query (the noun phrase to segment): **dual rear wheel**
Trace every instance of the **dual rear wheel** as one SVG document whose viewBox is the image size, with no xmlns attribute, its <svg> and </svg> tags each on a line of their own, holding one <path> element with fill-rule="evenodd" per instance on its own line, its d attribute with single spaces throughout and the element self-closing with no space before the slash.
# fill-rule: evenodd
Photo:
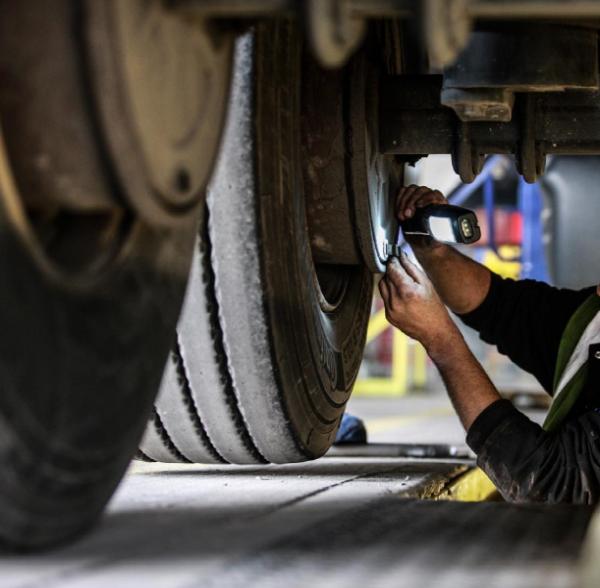
<svg viewBox="0 0 600 588">
<path fill-rule="evenodd" d="M 162 1 L 53 2 L 0 0 L 0 265 L 2 272 L 0 395 L 0 542 L 16 548 L 39 548 L 67 540 L 93 523 L 118 483 L 138 445 L 140 456 L 152 460 L 251 463 L 302 461 L 322 455 L 332 443 L 361 361 L 372 291 L 373 248 L 370 242 L 372 210 L 365 212 L 364 193 L 379 189 L 384 208 L 391 203 L 392 185 L 368 143 L 369 131 L 352 92 L 359 62 L 344 71 L 323 72 L 303 50 L 297 26 L 289 20 L 258 24 L 237 42 L 228 120 L 217 166 L 205 199 L 205 190 L 220 135 L 230 80 L 233 34 L 225 28 L 181 18 Z M 179 326 L 175 330 L 191 265 L 191 275 Z M 375 167 L 377 183 L 364 181 Z"/>
</svg>

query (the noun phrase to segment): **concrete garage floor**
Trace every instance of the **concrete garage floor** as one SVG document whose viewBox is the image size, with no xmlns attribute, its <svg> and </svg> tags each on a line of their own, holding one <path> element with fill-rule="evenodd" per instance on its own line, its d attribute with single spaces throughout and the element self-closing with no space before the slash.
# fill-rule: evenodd
<svg viewBox="0 0 600 588">
<path fill-rule="evenodd" d="M 328 457 L 302 465 L 236 468 L 135 463 L 116 494 L 100 527 L 73 546 L 43 555 L 0 557 L 0 586 L 41 588 L 142 586 L 187 588 L 220 586 L 261 587 L 435 586 L 456 588 L 490 586 L 556 587 L 577 586 L 576 562 L 591 513 L 591 509 L 508 505 L 503 503 L 466 503 L 418 499 L 432 497 L 471 463 L 469 459 L 422 460 L 373 457 Z M 368 420 L 372 441 L 437 442 L 463 443 L 464 436 L 444 397 L 415 397 L 402 400 L 353 400 L 350 410 Z"/>
<path fill-rule="evenodd" d="M 363 397 L 351 398 L 346 411 L 362 418 L 366 422 L 370 442 L 379 443 L 446 443 L 465 447 L 465 433 L 445 393 L 417 393 L 402 397 Z"/>
</svg>

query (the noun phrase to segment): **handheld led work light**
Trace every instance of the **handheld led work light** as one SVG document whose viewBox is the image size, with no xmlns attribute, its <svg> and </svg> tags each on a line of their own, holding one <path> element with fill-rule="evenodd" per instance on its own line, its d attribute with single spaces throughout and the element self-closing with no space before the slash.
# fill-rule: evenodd
<svg viewBox="0 0 600 588">
<path fill-rule="evenodd" d="M 414 235 L 427 236 L 437 241 L 449 243 L 472 244 L 480 239 L 481 233 L 475 212 L 458 206 L 433 204 L 425 207 L 416 209 L 415 216 L 400 223 L 405 236 Z"/>
</svg>

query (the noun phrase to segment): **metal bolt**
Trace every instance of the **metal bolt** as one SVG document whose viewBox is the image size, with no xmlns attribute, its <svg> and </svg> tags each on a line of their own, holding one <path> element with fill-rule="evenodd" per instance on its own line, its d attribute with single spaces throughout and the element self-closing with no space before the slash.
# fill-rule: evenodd
<svg viewBox="0 0 600 588">
<path fill-rule="evenodd" d="M 600 359 L 600 349 L 598 352 L 597 350 L 594 354 L 595 359 Z"/>
</svg>

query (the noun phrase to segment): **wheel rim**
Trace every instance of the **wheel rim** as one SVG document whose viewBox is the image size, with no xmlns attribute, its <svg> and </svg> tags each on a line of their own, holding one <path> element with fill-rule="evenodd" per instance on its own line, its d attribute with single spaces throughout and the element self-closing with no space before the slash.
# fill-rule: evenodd
<svg viewBox="0 0 600 588">
<path fill-rule="evenodd" d="M 185 18 L 160 0 L 136 0 L 127 2 L 113 1 L 89 3 L 88 45 L 93 84 L 108 146 L 125 188 L 126 196 L 139 213 L 154 224 L 167 224 L 192 211 L 201 200 L 212 168 L 221 130 L 230 78 L 233 35 L 217 29 L 206 21 Z"/>
<path fill-rule="evenodd" d="M 403 169 L 391 156 L 383 156 L 378 151 L 378 90 L 380 74 L 380 69 L 361 52 L 352 62 L 346 89 L 350 105 L 349 114 L 350 119 L 349 123 L 356 132 L 352 132 L 353 174 L 353 191 L 356 229 L 358 233 L 362 256 L 366 264 L 373 273 L 383 273 L 388 255 L 388 244 L 394 244 L 397 237 L 397 222 L 394 212 L 394 201 L 397 190 L 402 185 Z"/>
</svg>

